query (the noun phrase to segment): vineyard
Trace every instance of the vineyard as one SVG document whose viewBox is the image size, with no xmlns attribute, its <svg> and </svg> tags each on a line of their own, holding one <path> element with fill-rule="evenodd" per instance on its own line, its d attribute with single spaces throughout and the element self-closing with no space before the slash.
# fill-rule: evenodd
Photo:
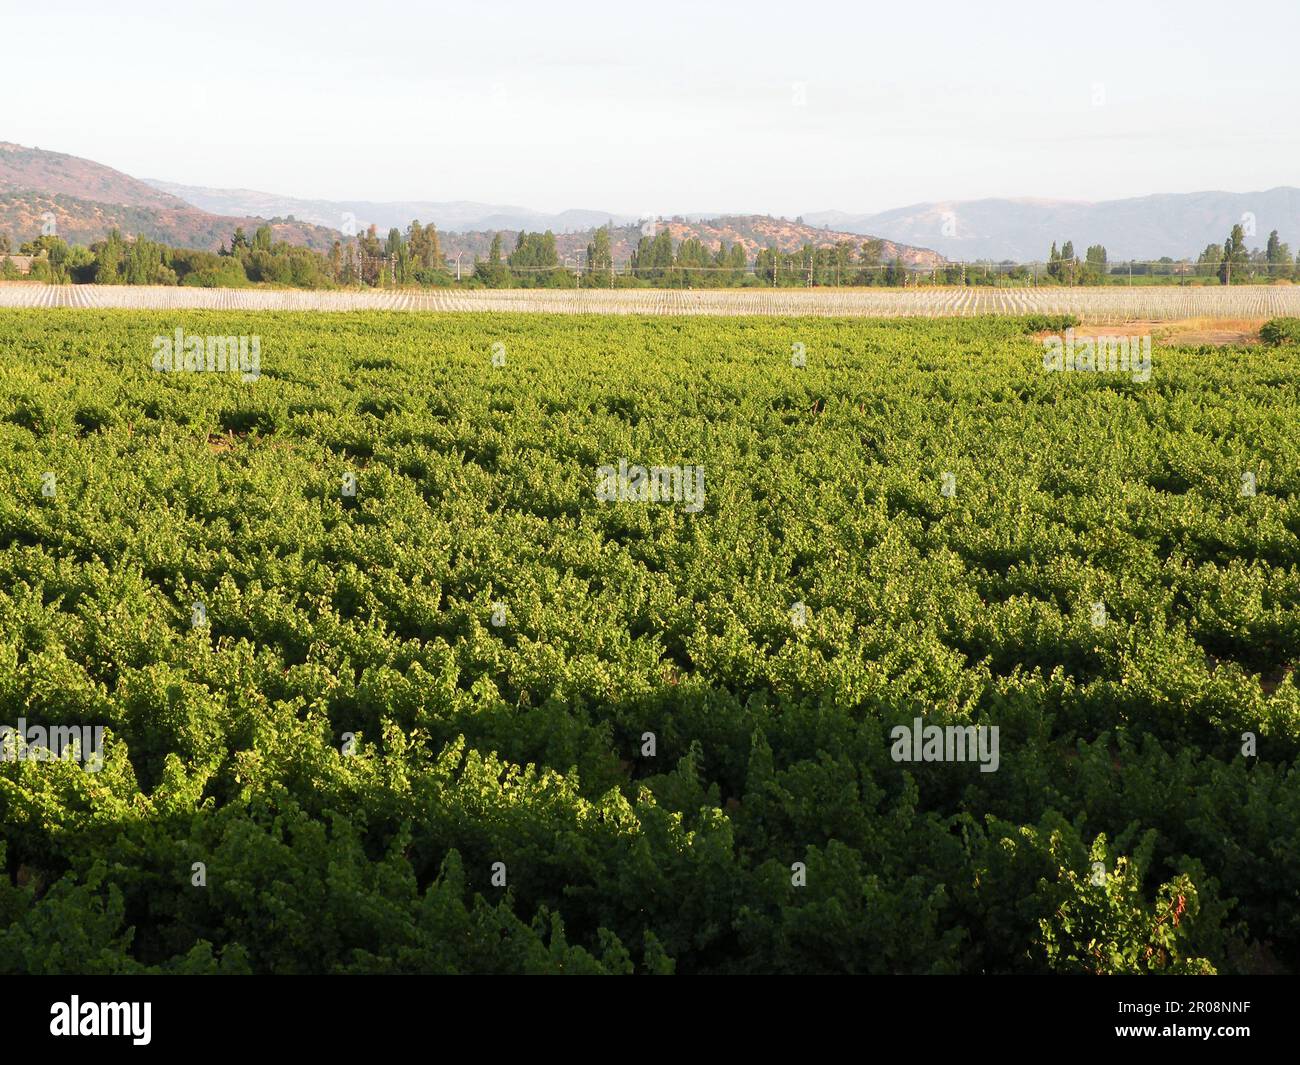
<svg viewBox="0 0 1300 1065">
<path fill-rule="evenodd" d="M 991 315 L 1073 315 L 1091 322 L 1157 321 L 1202 318 L 1253 319 L 1300 315 L 1300 286 L 1276 285 L 1081 288 L 1077 287 L 862 289 L 599 289 L 464 289 L 311 291 L 266 288 L 214 289 L 168 286 L 53 285 L 19 282 L 0 285 L 0 307 L 253 311 L 360 311 L 507 312 L 658 315 L 870 317 L 973 317 Z"/>
<path fill-rule="evenodd" d="M 1258 348 L 1155 347 L 1149 380 L 1118 372 L 1045 372 L 1041 334 L 1067 322 L 982 316 L 988 310 L 1122 319 L 1295 313 L 1299 289 L 521 292 L 340 293 L 5 285 L 0 313 L 0 726 L 81 730 L 63 758 L 0 752 L 0 972 L 1274 973 L 1300 970 L 1300 346 L 1286 329 Z M 255 340 L 259 363 L 209 369 L 213 338 Z M 979 737 L 961 759 L 929 736 Z M 503 313 L 600 309 L 609 315 Z"/>
</svg>

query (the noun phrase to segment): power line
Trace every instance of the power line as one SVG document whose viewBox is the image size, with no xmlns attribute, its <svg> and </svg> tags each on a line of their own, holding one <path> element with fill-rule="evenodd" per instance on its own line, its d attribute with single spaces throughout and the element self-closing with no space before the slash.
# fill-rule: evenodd
<svg viewBox="0 0 1300 1065">
<path fill-rule="evenodd" d="M 1070 264 L 1050 261 L 998 262 L 959 260 L 944 260 L 933 264 L 898 262 L 869 264 L 848 263 L 849 270 L 858 272 L 895 270 L 918 274 L 953 271 L 960 272 L 973 270 L 1006 275 L 1016 271 L 1032 272 L 1041 267 Z M 1103 276 L 1124 276 L 1113 271 L 1142 266 L 1161 268 L 1165 273 L 1152 276 L 1196 276 L 1197 271 L 1219 272 L 1222 262 L 1207 262 L 1151 260 L 1122 260 L 1095 265 L 1079 260 L 1073 267 L 1079 272 L 1088 272 L 1089 267 L 1100 266 Z M 752 261 L 744 267 L 685 265 L 638 266 L 631 260 L 610 263 L 614 270 L 744 273 L 755 273 L 755 265 Z M 502 261 L 499 266 L 514 273 L 539 272 L 573 272 L 574 267 L 559 263 L 553 266 L 521 267 Z M 1300 268 L 1300 264 L 1282 263 L 1248 263 L 1246 268 L 1255 272 L 1294 271 Z M 833 260 L 822 265 L 827 270 L 841 265 Z M 799 253 L 781 253 L 785 259 L 797 257 Z M 491 265 L 480 259 L 476 265 Z M 815 263 L 809 268 L 815 271 L 818 267 Z M 1237 263 L 1238 271 L 1244 264 Z"/>
</svg>

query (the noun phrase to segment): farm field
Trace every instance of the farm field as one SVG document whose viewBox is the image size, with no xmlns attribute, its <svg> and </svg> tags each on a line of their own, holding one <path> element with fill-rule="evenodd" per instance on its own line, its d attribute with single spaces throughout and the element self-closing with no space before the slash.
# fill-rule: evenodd
<svg viewBox="0 0 1300 1065">
<path fill-rule="evenodd" d="M 98 759 L 0 759 L 0 972 L 1293 973 L 1300 970 L 1300 347 L 1154 347 L 1151 374 L 1045 372 L 1042 318 L 849 318 L 952 306 L 973 292 L 456 292 L 419 297 L 481 312 L 419 315 L 352 309 L 353 294 L 64 287 L 84 308 L 0 309 L 0 725 L 104 729 Z M 1300 289 L 983 292 L 1022 311 L 1137 316 L 1270 316 Z M 255 373 L 153 368 L 175 335 L 255 339 Z M 645 298 L 642 315 L 505 314 L 500 306 L 564 309 Z M 736 317 L 670 317 L 660 307 L 727 298 Z M 635 467 L 655 468 L 663 498 L 640 498 Z M 103 309 L 110 299 L 177 299 L 151 310 Z M 319 304 L 334 314 L 256 309 Z"/>
<path fill-rule="evenodd" d="M 988 315 L 1072 314 L 1090 322 L 1160 321 L 1190 319 L 1255 319 L 1300 315 L 1300 286 L 1040 288 L 802 289 L 597 289 L 563 290 L 529 289 L 449 289 L 372 291 L 321 291 L 96 285 L 47 285 L 12 281 L 0 284 L 0 307 L 252 310 L 309 311 L 386 311 L 588 313 L 650 315 L 888 317 L 974 317 Z"/>
</svg>

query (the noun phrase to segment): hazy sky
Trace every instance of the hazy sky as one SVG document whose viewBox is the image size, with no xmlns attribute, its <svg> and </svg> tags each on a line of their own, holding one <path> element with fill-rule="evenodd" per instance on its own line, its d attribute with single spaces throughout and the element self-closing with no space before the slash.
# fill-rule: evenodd
<svg viewBox="0 0 1300 1065">
<path fill-rule="evenodd" d="M 927 200 L 1003 195 L 1093 199 L 1199 189 L 1247 191 L 1300 182 L 1300 0 L 1265 2 L 972 2 L 850 3 L 507 2 L 204 3 L 0 1 L 0 37 L 4 54 L 0 138 L 92 158 L 136 176 L 323 198 L 475 200 L 553 210 L 582 207 L 640 215 L 725 209 L 790 215 L 827 208 L 866 212 Z"/>
</svg>

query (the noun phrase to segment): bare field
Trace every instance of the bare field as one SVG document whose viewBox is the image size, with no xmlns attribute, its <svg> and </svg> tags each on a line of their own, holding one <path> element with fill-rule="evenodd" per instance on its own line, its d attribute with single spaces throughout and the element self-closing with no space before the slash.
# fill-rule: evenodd
<svg viewBox="0 0 1300 1065">
<path fill-rule="evenodd" d="M 1202 317 L 1182 319 L 1133 319 L 1126 321 L 1086 321 L 1074 330 L 1076 337 L 1140 336 L 1150 334 L 1155 342 L 1176 346 L 1203 346 L 1251 345 L 1260 343 L 1259 331 L 1268 319 L 1263 317 L 1250 318 Z M 1051 335 L 1048 330 L 1035 335 L 1040 339 Z"/>
<path fill-rule="evenodd" d="M 339 311 L 380 310 L 441 312 L 470 311 L 668 315 L 717 315 L 891 317 L 933 317 L 1072 313 L 1090 323 L 1222 321 L 1256 322 L 1282 315 L 1300 316 L 1300 286 L 1064 288 L 777 289 L 668 290 L 664 289 L 323 291 L 86 285 L 58 286 L 13 282 L 0 284 L 0 307 Z"/>
</svg>

